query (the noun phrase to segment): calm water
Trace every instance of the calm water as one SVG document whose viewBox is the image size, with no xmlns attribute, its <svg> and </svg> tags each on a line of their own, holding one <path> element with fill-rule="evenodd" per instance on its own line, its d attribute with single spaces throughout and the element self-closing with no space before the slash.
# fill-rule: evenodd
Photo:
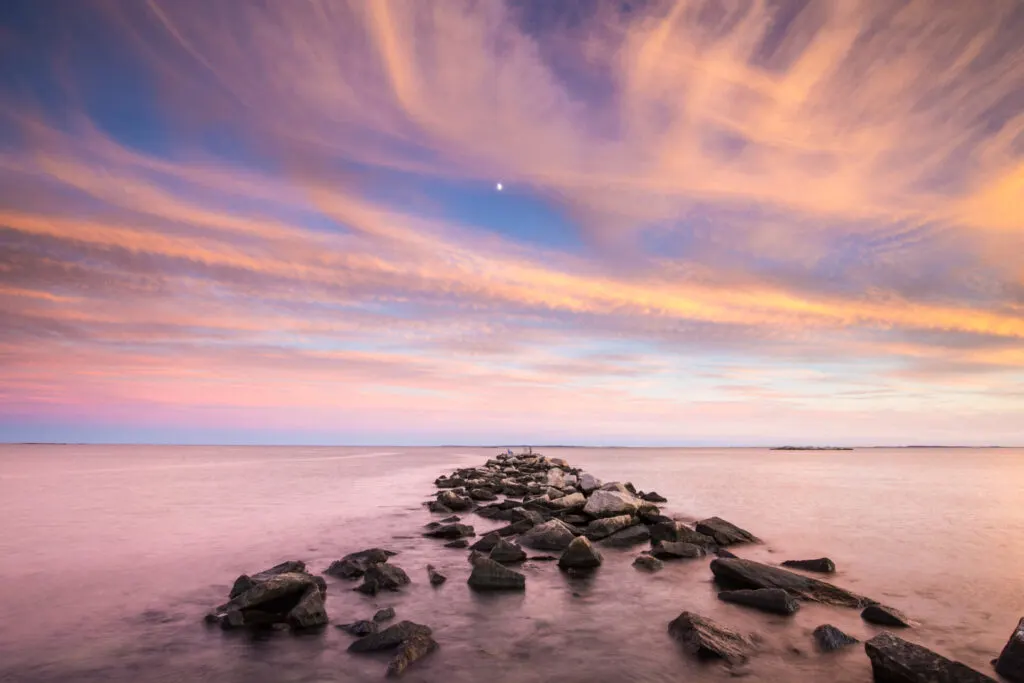
<svg viewBox="0 0 1024 683">
<path fill-rule="evenodd" d="M 222 600 L 235 576 L 290 559 L 304 559 L 316 572 L 345 553 L 377 544 L 402 552 L 395 560 L 416 582 L 403 593 L 370 598 L 351 591 L 353 584 L 329 579 L 328 612 L 337 624 L 368 617 L 379 607 L 394 605 L 400 617 L 429 624 L 442 649 L 407 672 L 406 681 L 630 681 L 726 680 L 731 674 L 720 665 L 699 663 L 680 653 L 666 635 L 667 622 L 688 608 L 765 638 L 746 671 L 750 681 L 871 681 L 862 647 L 827 656 L 814 652 L 809 631 L 827 621 L 863 639 L 875 632 L 854 611 L 807 605 L 793 618 L 767 616 L 717 602 L 707 560 L 671 563 L 659 575 L 642 574 L 629 566 L 635 551 L 605 550 L 605 564 L 590 580 L 568 579 L 551 564 L 526 565 L 527 593 L 479 596 L 468 591 L 466 555 L 418 535 L 430 516 L 422 507 L 436 476 L 455 467 L 482 464 L 494 451 L 469 449 L 0 446 L 0 681 L 276 681 L 362 681 L 382 678 L 388 656 L 352 656 L 344 650 L 352 638 L 334 628 L 302 637 L 279 632 L 260 638 L 204 628 L 200 617 Z M 741 550 L 740 555 L 770 561 L 829 555 L 840 568 L 834 582 L 902 609 L 922 623 L 907 636 L 986 672 L 1024 608 L 1024 450 L 860 450 L 852 452 L 773 452 L 751 449 L 548 449 L 606 480 L 621 479 L 668 496 L 667 512 L 693 518 L 719 514 L 765 538 L 765 545 Z M 425 581 L 428 562 L 450 575 L 448 583 L 434 590 Z M 473 518 L 477 531 L 501 525 Z"/>
</svg>

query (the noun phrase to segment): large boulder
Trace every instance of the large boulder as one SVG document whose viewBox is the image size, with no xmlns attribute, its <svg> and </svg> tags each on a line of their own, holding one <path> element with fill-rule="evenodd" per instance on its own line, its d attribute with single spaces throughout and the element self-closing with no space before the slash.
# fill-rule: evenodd
<svg viewBox="0 0 1024 683">
<path fill-rule="evenodd" d="M 403 642 L 415 636 L 422 635 L 430 636 L 432 632 L 429 627 L 409 621 L 402 621 L 375 633 L 371 633 L 360 639 L 352 642 L 348 647 L 349 652 L 366 652 L 390 649 L 398 646 Z"/>
<path fill-rule="evenodd" d="M 812 635 L 819 649 L 824 652 L 831 652 L 856 643 L 861 642 L 856 638 L 850 636 L 831 624 L 823 624 L 814 629 Z"/>
<path fill-rule="evenodd" d="M 580 475 L 579 486 L 583 493 L 588 494 L 599 488 L 602 484 L 601 480 L 589 473 L 584 473 Z"/>
<path fill-rule="evenodd" d="M 875 602 L 867 598 L 828 583 L 779 568 L 749 560 L 737 558 L 718 558 L 711 562 L 710 567 L 717 580 L 732 587 L 745 588 L 780 588 L 797 598 L 838 606 L 851 607 L 862 607 Z"/>
<path fill-rule="evenodd" d="M 561 569 L 590 569 L 600 566 L 602 562 L 602 556 L 584 535 L 573 539 L 559 559 L 558 564 Z"/>
<path fill-rule="evenodd" d="M 546 482 L 548 486 L 561 489 L 566 485 L 566 476 L 564 471 L 557 467 L 548 471 Z"/>
<path fill-rule="evenodd" d="M 789 560 L 782 562 L 782 566 L 799 570 L 823 573 L 835 573 L 836 569 L 834 562 L 828 558 L 816 558 L 818 559 L 800 560 Z"/>
<path fill-rule="evenodd" d="M 283 623 L 299 628 L 326 624 L 326 614 L 323 601 L 326 595 L 326 585 L 323 579 L 304 572 L 286 572 L 269 576 L 265 574 L 257 581 L 206 616 L 206 621 L 217 624 L 226 629 L 248 626 L 266 626 Z"/>
<path fill-rule="evenodd" d="M 587 538 L 594 540 L 599 540 L 607 537 L 634 524 L 636 520 L 632 515 L 620 515 L 619 516 L 596 519 L 588 524 L 584 532 Z"/>
<path fill-rule="evenodd" d="M 467 582 L 470 587 L 477 590 L 525 590 L 525 576 L 518 572 L 514 571 L 487 557 L 479 557 L 474 559 L 472 572 Z"/>
<path fill-rule="evenodd" d="M 437 538 L 452 540 L 467 537 L 475 536 L 475 532 L 472 526 L 459 523 L 454 523 L 441 526 L 423 533 L 423 536 Z"/>
<path fill-rule="evenodd" d="M 317 586 L 309 586 L 302 595 L 297 604 L 288 611 L 285 618 L 286 622 L 293 628 L 300 629 L 308 629 L 326 625 L 328 621 L 324 599 L 324 595 Z"/>
<path fill-rule="evenodd" d="M 490 559 L 503 564 L 521 562 L 526 559 L 526 554 L 520 546 L 502 538 L 491 550 L 489 555 Z"/>
<path fill-rule="evenodd" d="M 1002 676 L 1014 682 L 1024 683 L 1024 618 L 1022 618 L 1003 649 L 996 663 L 996 671 Z"/>
<path fill-rule="evenodd" d="M 583 509 L 584 513 L 594 517 L 612 517 L 622 515 L 633 515 L 645 504 L 642 500 L 627 492 L 599 489 L 591 494 Z"/>
<path fill-rule="evenodd" d="M 760 542 L 757 538 L 747 531 L 738 527 L 727 521 L 718 517 L 711 517 L 697 523 L 695 528 L 697 532 L 713 538 L 718 545 L 723 546 L 745 543 Z"/>
<path fill-rule="evenodd" d="M 864 620 L 877 625 L 892 627 L 908 627 L 912 626 L 911 620 L 903 613 L 895 608 L 875 603 L 876 604 L 870 604 L 862 611 L 861 616 Z"/>
<path fill-rule="evenodd" d="M 349 554 L 331 563 L 324 573 L 337 578 L 350 579 L 356 579 L 362 576 L 367 568 L 373 564 L 386 563 L 389 558 L 398 553 L 380 548 L 372 548 Z"/>
<path fill-rule="evenodd" d="M 410 580 L 406 572 L 396 565 L 390 564 L 377 564 L 369 566 L 363 576 L 364 582 L 354 590 L 370 595 L 375 595 L 382 590 L 397 591 L 403 586 L 409 584 Z"/>
<path fill-rule="evenodd" d="M 689 543 L 664 541 L 656 544 L 652 547 L 651 554 L 656 557 L 663 560 L 672 559 L 693 559 L 705 556 L 706 552 L 702 547 Z"/>
<path fill-rule="evenodd" d="M 527 547 L 542 550 L 565 550 L 575 537 L 572 529 L 562 521 L 553 519 L 533 527 L 520 536 L 520 543 Z"/>
<path fill-rule="evenodd" d="M 419 634 L 413 636 L 402 642 L 400 650 L 389 663 L 386 672 L 387 677 L 400 677 L 410 665 L 428 655 L 438 648 L 438 644 L 428 635 Z"/>
<path fill-rule="evenodd" d="M 581 509 L 586 505 L 587 501 L 586 497 L 581 493 L 572 493 L 572 494 L 553 499 L 548 503 L 549 507 L 555 510 L 561 510 L 563 511 Z"/>
<path fill-rule="evenodd" d="M 715 544 L 714 539 L 695 530 L 680 522 L 672 521 L 663 521 L 650 526 L 650 533 L 652 541 L 665 541 L 691 543 L 707 548 Z"/>
<path fill-rule="evenodd" d="M 647 527 L 642 525 L 635 525 L 621 530 L 601 540 L 601 544 L 608 547 L 629 547 L 647 542 L 650 538 L 650 533 Z"/>
<path fill-rule="evenodd" d="M 306 564 L 301 561 L 286 561 L 275 566 L 252 575 L 240 575 L 235 581 L 229 593 L 229 599 L 238 596 L 256 585 L 264 582 L 275 576 L 286 573 L 306 573 Z"/>
<path fill-rule="evenodd" d="M 718 593 L 718 598 L 726 602 L 747 606 L 767 612 L 782 615 L 790 615 L 796 612 L 800 606 L 799 602 L 782 589 L 739 589 L 741 590 L 723 591 Z"/>
<path fill-rule="evenodd" d="M 996 683 L 993 679 L 959 662 L 950 660 L 924 647 L 901 639 L 888 632 L 884 632 L 865 642 L 865 650 L 871 662 L 874 679 L 880 683 Z"/>
<path fill-rule="evenodd" d="M 746 660 L 752 644 L 748 638 L 711 620 L 694 613 L 684 611 L 668 625 L 668 633 L 689 651 L 701 658 L 720 658 L 732 663 L 741 663 Z"/>
</svg>

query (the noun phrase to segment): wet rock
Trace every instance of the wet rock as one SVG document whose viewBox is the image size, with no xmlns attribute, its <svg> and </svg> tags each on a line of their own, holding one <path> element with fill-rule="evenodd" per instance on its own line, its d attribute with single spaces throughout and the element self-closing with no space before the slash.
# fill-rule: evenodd
<svg viewBox="0 0 1024 683">
<path fill-rule="evenodd" d="M 372 548 L 351 553 L 332 563 L 324 573 L 338 578 L 351 579 L 356 579 L 363 575 L 366 569 L 373 564 L 386 563 L 389 558 L 397 554 L 393 551 L 377 548 Z"/>
<path fill-rule="evenodd" d="M 467 539 L 461 538 L 444 544 L 444 547 L 448 548 L 459 549 L 464 549 L 468 547 L 469 543 Z"/>
<path fill-rule="evenodd" d="M 584 527 L 589 524 L 591 520 L 589 516 L 576 513 L 571 513 L 567 514 L 563 514 L 558 517 L 567 524 L 574 527 Z"/>
<path fill-rule="evenodd" d="M 462 511 L 471 510 L 474 504 L 472 498 L 460 496 L 452 490 L 446 490 L 439 493 L 436 500 L 442 505 L 452 511 Z"/>
<path fill-rule="evenodd" d="M 368 620 L 362 620 L 348 624 L 337 625 L 337 628 L 357 637 L 364 637 L 378 631 L 378 623 Z"/>
<path fill-rule="evenodd" d="M 481 501 L 492 501 L 497 500 L 497 495 L 493 492 L 487 489 L 479 488 L 469 490 L 469 496 L 472 500 Z"/>
<path fill-rule="evenodd" d="M 391 564 L 378 564 L 368 567 L 363 577 L 364 583 L 354 590 L 370 595 L 376 595 L 380 590 L 398 591 L 401 587 L 410 583 L 408 575 L 398 566 Z"/>
<path fill-rule="evenodd" d="M 696 523 L 696 532 L 712 537 L 719 546 L 725 546 L 737 544 L 759 542 L 757 538 L 748 532 L 719 517 L 712 517 Z"/>
<path fill-rule="evenodd" d="M 500 536 L 505 537 L 517 534 L 523 534 L 536 527 L 529 519 L 524 519 L 500 528 L 495 532 Z"/>
<path fill-rule="evenodd" d="M 433 513 L 442 514 L 450 514 L 452 510 L 438 501 L 436 500 L 432 500 L 427 503 L 428 510 Z"/>
<path fill-rule="evenodd" d="M 349 652 L 368 652 L 394 648 L 410 638 L 423 635 L 430 636 L 432 632 L 429 627 L 409 621 L 402 621 L 375 633 L 371 633 L 360 639 L 352 642 L 348 647 Z"/>
<path fill-rule="evenodd" d="M 715 555 L 720 558 L 737 558 L 738 556 L 728 550 L 724 548 L 715 548 Z"/>
<path fill-rule="evenodd" d="M 903 640 L 888 632 L 884 632 L 865 642 L 865 650 L 871 662 L 874 680 L 880 683 L 996 683 L 993 679 L 980 673 L 961 663 L 950 660 L 922 646 Z"/>
<path fill-rule="evenodd" d="M 282 611 L 267 607 L 269 603 L 274 603 L 274 607 L 279 607 L 278 603 L 291 597 L 291 602 L 284 611 L 290 610 L 299 600 L 309 587 L 314 586 L 319 589 L 319 585 L 313 576 L 303 572 L 289 572 L 273 576 L 253 585 L 244 592 L 230 599 L 226 605 L 222 606 L 223 610 L 231 609 L 244 610 L 256 608 L 260 608 L 266 611 Z"/>
<path fill-rule="evenodd" d="M 270 626 L 276 623 L 285 623 L 297 628 L 312 627 L 326 621 L 326 613 L 323 600 L 326 594 L 326 585 L 323 579 L 304 572 L 288 572 L 273 574 L 267 571 L 248 578 L 247 582 L 236 581 L 233 590 L 247 586 L 244 591 L 231 597 L 227 603 L 219 606 L 205 617 L 208 623 L 216 623 L 225 629 L 237 628 L 245 626 Z"/>
<path fill-rule="evenodd" d="M 831 652 L 856 643 L 860 642 L 858 639 L 846 634 L 834 626 L 829 624 L 821 625 L 814 629 L 812 635 L 819 649 L 825 652 Z"/>
<path fill-rule="evenodd" d="M 452 540 L 460 538 L 475 536 L 475 532 L 473 526 L 456 523 L 442 526 L 424 533 L 423 535 L 428 537 L 448 539 Z"/>
<path fill-rule="evenodd" d="M 690 652 L 702 658 L 720 658 L 732 663 L 737 664 L 745 662 L 752 645 L 751 641 L 742 635 L 711 620 L 694 613 L 684 611 L 668 625 L 668 633 Z"/>
<path fill-rule="evenodd" d="M 581 493 L 574 493 L 550 500 L 549 506 L 555 510 L 569 510 L 582 509 L 587 503 L 587 498 Z"/>
<path fill-rule="evenodd" d="M 752 607 L 770 613 L 784 615 L 790 615 L 796 612 L 800 606 L 797 600 L 781 589 L 740 589 L 742 590 L 723 591 L 718 593 L 718 598 L 726 602 Z"/>
<path fill-rule="evenodd" d="M 447 580 L 446 576 L 437 571 L 433 565 L 427 565 L 427 572 L 429 581 L 432 586 L 437 586 L 443 584 Z"/>
<path fill-rule="evenodd" d="M 665 515 L 661 514 L 659 509 L 652 504 L 647 504 L 637 512 L 637 518 L 644 524 L 652 526 L 661 523 L 670 524 L 674 524 L 675 520 Z"/>
<path fill-rule="evenodd" d="M 435 522 L 430 522 L 426 524 L 425 524 L 423 528 L 428 529 L 428 530 L 437 528 L 443 525 L 442 524 L 441 522 L 433 521 Z"/>
<path fill-rule="evenodd" d="M 651 554 L 657 558 L 662 560 L 671 559 L 693 559 L 702 557 L 706 555 L 705 549 L 695 544 L 679 542 L 664 541 L 656 544 L 652 547 Z"/>
<path fill-rule="evenodd" d="M 539 555 L 537 556 L 532 556 L 528 557 L 528 561 L 542 562 L 546 562 L 557 561 L 557 557 L 550 555 Z"/>
<path fill-rule="evenodd" d="M 398 654 L 389 662 L 386 672 L 386 677 L 400 677 L 410 665 L 428 655 L 438 648 L 438 644 L 428 635 L 415 635 L 404 641 Z"/>
<path fill-rule="evenodd" d="M 659 571 L 664 567 L 664 563 L 660 560 L 648 554 L 640 554 L 633 561 L 633 566 L 639 569 L 651 572 Z"/>
<path fill-rule="evenodd" d="M 690 543 L 704 547 L 714 546 L 714 539 L 695 530 L 680 522 L 673 521 L 669 522 L 661 522 L 650 527 L 651 541 L 658 542 L 668 541 Z"/>
<path fill-rule="evenodd" d="M 1024 618 L 1022 618 L 1003 649 L 995 664 L 996 670 L 1000 675 L 1016 683 L 1024 683 Z"/>
<path fill-rule="evenodd" d="M 629 493 L 615 490 L 607 490 L 603 488 L 593 492 L 583 508 L 584 512 L 593 517 L 610 517 L 622 515 L 634 515 L 644 502 Z"/>
<path fill-rule="evenodd" d="M 496 532 L 490 532 L 475 543 L 470 546 L 471 549 L 483 552 L 490 552 L 502 539 L 501 535 Z"/>
<path fill-rule="evenodd" d="M 834 563 L 830 558 L 817 558 L 819 559 L 801 560 L 789 560 L 782 562 L 782 566 L 807 571 L 823 573 L 833 573 L 837 570 Z"/>
<path fill-rule="evenodd" d="M 562 521 L 553 519 L 540 525 L 535 526 L 520 536 L 520 543 L 527 547 L 542 550 L 565 550 L 575 537 L 572 529 Z"/>
<path fill-rule="evenodd" d="M 257 573 L 251 576 L 247 575 L 240 575 L 235 581 L 229 593 L 229 598 L 234 598 L 248 590 L 257 584 L 262 583 L 275 576 L 286 573 L 306 573 L 306 564 L 301 561 L 286 561 L 268 569 Z"/>
<path fill-rule="evenodd" d="M 590 569 L 600 566 L 602 562 L 602 556 L 585 536 L 581 536 L 573 539 L 559 559 L 558 564 L 561 569 Z"/>
<path fill-rule="evenodd" d="M 645 493 L 640 497 L 647 502 L 658 503 L 666 503 L 668 499 L 654 491 Z"/>
<path fill-rule="evenodd" d="M 587 526 L 584 533 L 589 540 L 599 540 L 607 537 L 634 524 L 636 520 L 632 515 L 621 515 L 619 516 L 603 518 L 592 521 Z"/>
<path fill-rule="evenodd" d="M 373 622 L 380 622 L 389 620 L 395 617 L 395 611 L 393 607 L 388 607 L 377 611 L 373 617 Z"/>
<path fill-rule="evenodd" d="M 328 619 L 323 595 L 317 586 L 310 586 L 305 591 L 296 605 L 287 613 L 285 620 L 292 628 L 307 629 L 327 625 Z"/>
<path fill-rule="evenodd" d="M 828 583 L 808 577 L 780 568 L 740 558 L 719 558 L 712 561 L 710 565 L 711 571 L 720 582 L 740 588 L 781 588 L 794 597 L 832 605 L 848 607 L 863 607 L 874 602 L 869 599 Z"/>
<path fill-rule="evenodd" d="M 650 533 L 647 527 L 642 525 L 635 525 L 621 530 L 601 540 L 601 544 L 608 547 L 628 547 L 647 542 L 650 538 Z"/>
<path fill-rule="evenodd" d="M 583 473 L 580 477 L 579 485 L 584 494 L 588 494 L 597 489 L 602 485 L 601 480 L 589 473 Z"/>
<path fill-rule="evenodd" d="M 897 609 L 878 604 L 870 604 L 862 611 L 861 616 L 864 620 L 877 625 L 893 627 L 910 627 L 912 623 L 907 616 Z"/>
<path fill-rule="evenodd" d="M 467 582 L 470 587 L 477 590 L 525 590 L 525 576 L 518 572 L 514 571 L 487 557 L 479 557 L 473 563 L 473 569 Z"/>
<path fill-rule="evenodd" d="M 512 497 L 521 497 L 527 494 L 528 490 L 528 486 L 509 480 L 504 480 L 501 482 L 502 488 L 502 493 L 507 496 Z"/>
<path fill-rule="evenodd" d="M 498 543 L 492 548 L 489 555 L 490 559 L 500 563 L 513 563 L 520 562 L 526 559 L 526 553 L 519 545 L 500 539 Z"/>
</svg>

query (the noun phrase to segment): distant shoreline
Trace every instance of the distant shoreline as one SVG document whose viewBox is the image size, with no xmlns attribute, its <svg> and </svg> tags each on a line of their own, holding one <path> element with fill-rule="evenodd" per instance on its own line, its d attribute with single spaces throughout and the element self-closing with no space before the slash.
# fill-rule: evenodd
<svg viewBox="0 0 1024 683">
<path fill-rule="evenodd" d="M 495 449 L 520 448 L 522 445 L 496 444 L 418 444 L 414 445 L 378 444 L 330 444 L 232 443 L 158 443 L 136 442 L 0 442 L 0 446 L 135 446 L 158 447 L 213 447 L 294 448 L 468 448 Z M 846 451 L 876 449 L 987 449 L 1024 448 L 1024 446 L 984 445 L 916 445 L 826 446 L 778 446 L 756 445 L 591 445 L 535 444 L 530 447 L 537 449 L 619 449 L 642 450 L 665 449 L 758 449 L 774 451 Z"/>
</svg>

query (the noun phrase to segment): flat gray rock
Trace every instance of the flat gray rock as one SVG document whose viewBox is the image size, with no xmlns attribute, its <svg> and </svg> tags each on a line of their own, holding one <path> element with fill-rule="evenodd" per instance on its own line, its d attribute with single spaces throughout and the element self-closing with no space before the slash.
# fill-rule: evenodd
<svg viewBox="0 0 1024 683">
<path fill-rule="evenodd" d="M 828 583 L 777 567 L 739 558 L 717 558 L 710 563 L 711 570 L 720 583 L 739 588 L 780 588 L 795 597 L 820 603 L 846 607 L 862 607 L 874 603 L 874 601 Z"/>
</svg>

